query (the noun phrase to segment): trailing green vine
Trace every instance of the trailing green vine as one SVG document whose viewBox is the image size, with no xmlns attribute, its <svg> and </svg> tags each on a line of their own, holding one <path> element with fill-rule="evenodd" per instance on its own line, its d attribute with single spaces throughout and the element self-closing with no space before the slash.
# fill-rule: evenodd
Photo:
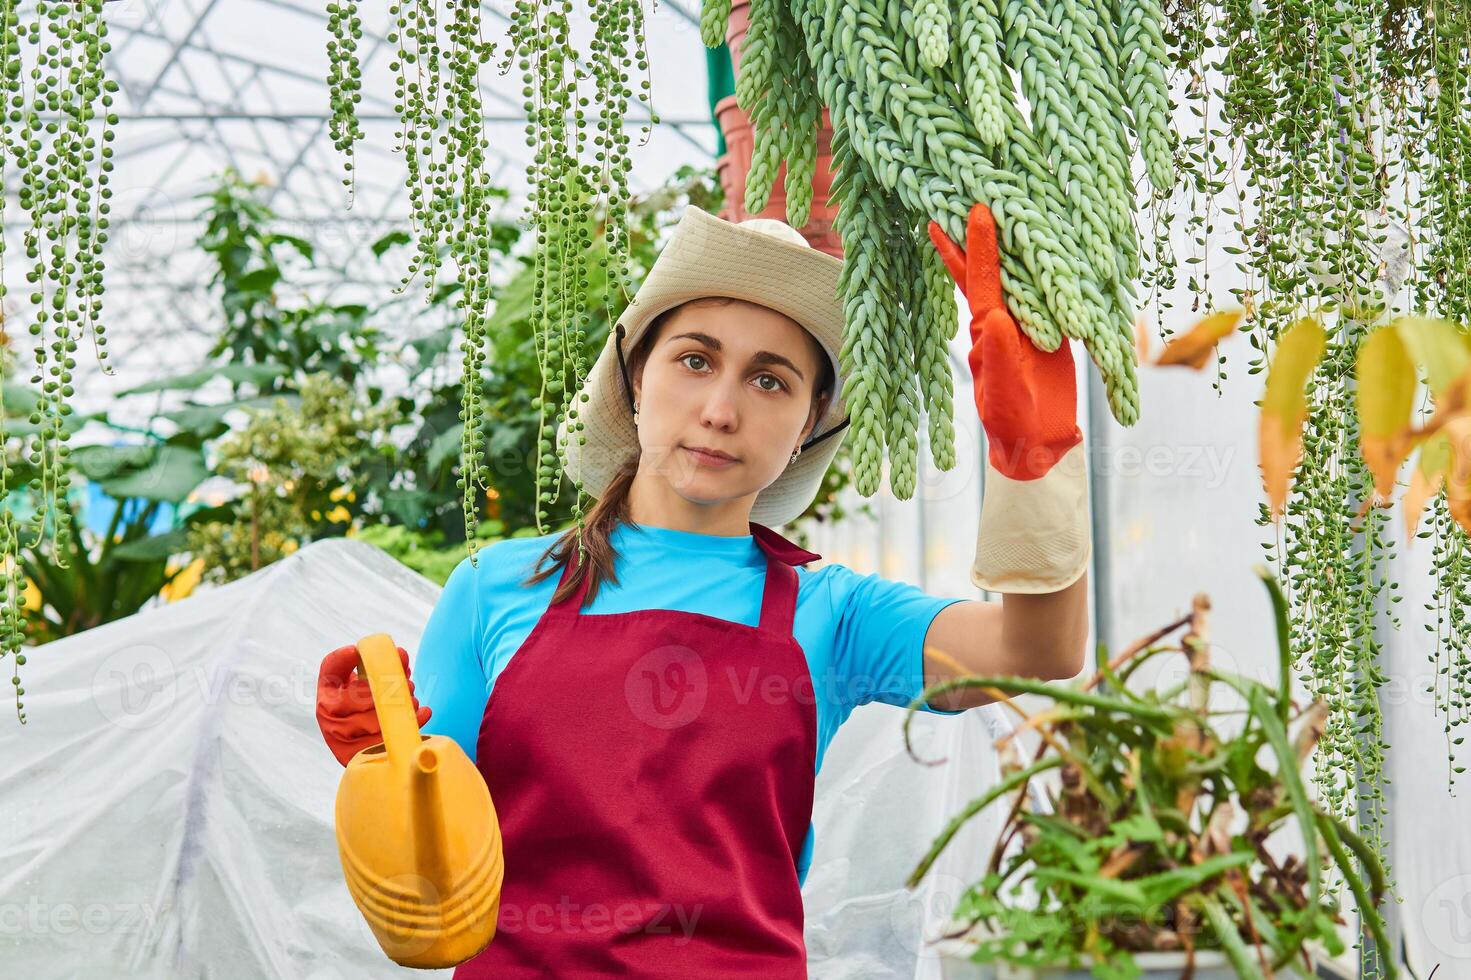
<svg viewBox="0 0 1471 980">
<path fill-rule="evenodd" d="M 357 45 L 362 36 L 362 24 L 355 5 L 327 2 L 328 28 L 332 36 L 327 43 L 329 66 L 328 83 L 333 112 L 329 121 L 329 132 L 337 150 L 346 154 L 345 167 L 347 174 L 342 183 L 355 192 L 355 145 L 365 137 L 354 113 L 356 103 L 361 102 L 361 69 L 357 54 Z M 352 206 L 353 193 L 349 194 L 348 209 Z"/>
<path fill-rule="evenodd" d="M 1462 4 L 1432 4 L 1418 32 L 1398 23 L 1389 35 L 1400 42 L 1392 46 L 1403 81 L 1396 88 L 1404 142 L 1425 147 L 1425 153 L 1406 155 L 1406 169 L 1423 187 L 1418 224 L 1427 247 L 1412 285 L 1415 306 L 1459 323 L 1471 322 L 1471 288 L 1465 271 L 1471 267 L 1471 217 L 1467 203 L 1471 190 L 1471 131 L 1466 107 L 1471 104 L 1471 15 Z M 1444 721 L 1449 782 L 1466 769 L 1458 764 L 1457 748 L 1465 743 L 1465 726 L 1471 719 L 1471 553 L 1465 529 L 1452 518 L 1445 492 L 1432 500 L 1430 522 L 1417 536 L 1431 539 L 1435 595 L 1424 607 L 1434 616 L 1432 649 L 1427 658 L 1434 672 L 1429 690 Z M 1421 416 L 1430 414 L 1428 399 Z"/>
<path fill-rule="evenodd" d="M 23 15 L 17 3 L 0 6 L 0 201 L 14 195 L 22 211 L 28 306 L 17 307 L 31 316 L 26 329 L 35 340 L 35 372 L 28 381 L 39 390 L 40 398 L 31 413 L 27 461 L 35 474 L 25 488 L 35 503 L 27 543 L 10 507 L 0 508 L 0 657 L 10 656 L 18 719 L 25 721 L 22 683 L 25 581 L 18 555 L 52 533 L 55 555 L 67 553 L 72 541 L 71 511 L 63 503 L 71 483 L 68 460 L 73 371 L 79 340 L 90 334 L 94 353 L 108 375 L 105 329 L 101 319 L 104 264 L 100 253 L 108 237 L 113 130 L 119 119 L 111 107 L 118 83 L 105 77 L 103 61 L 110 48 L 101 0 L 39 1 Z M 5 229 L 0 226 L 0 303 L 10 294 L 4 259 Z M 0 466 L 0 501 L 10 496 L 13 469 Z M 11 315 L 7 304 L 6 328 L 13 334 L 26 317 Z M 4 174 L 18 173 L 18 186 L 7 186 Z M 8 440 L 0 410 L 0 444 Z"/>
<path fill-rule="evenodd" d="M 1267 555 L 1280 566 L 1291 604 L 1294 660 L 1310 692 L 1331 707 L 1314 777 L 1324 804 L 1339 818 L 1356 819 L 1367 844 L 1383 854 L 1385 821 L 1381 689 L 1386 680 L 1374 617 L 1381 608 L 1397 628 L 1398 583 L 1387 580 L 1394 549 L 1387 508 L 1375 506 L 1373 480 L 1360 454 L 1353 368 L 1360 343 L 1372 327 L 1385 320 L 1402 282 L 1410 277 L 1414 310 L 1465 321 L 1466 213 L 1467 80 L 1468 38 L 1465 9 L 1437 2 L 1389 3 L 1378 0 L 1178 0 L 1165 7 L 1173 50 L 1192 74 L 1186 98 L 1207 137 L 1185 136 L 1191 158 L 1217 174 L 1227 170 L 1201 147 L 1214 127 L 1222 127 L 1245 182 L 1234 187 L 1241 207 L 1231 210 L 1236 241 L 1224 249 L 1237 256 L 1248 283 L 1236 296 L 1251 315 L 1244 326 L 1255 352 L 1248 374 L 1259 374 L 1283 332 L 1310 310 L 1332 317 L 1327 348 L 1311 381 L 1303 454 L 1282 526 Z M 1419 534 L 1435 538 L 1435 699 L 1445 718 L 1452 780 L 1457 727 L 1465 722 L 1471 677 L 1466 658 L 1465 531 L 1451 519 L 1443 492 L 1435 499 L 1430 526 Z M 1203 253 L 1211 231 L 1207 208 L 1189 207 L 1193 244 Z M 1389 951 L 1362 947 L 1363 975 L 1379 976 Z M 1425 253 L 1400 259 L 1395 235 L 1425 244 Z M 1193 292 L 1206 290 L 1204 276 L 1190 283 Z M 1265 505 L 1258 523 L 1272 522 Z M 1218 77 L 1219 87 L 1195 79 Z"/>
<path fill-rule="evenodd" d="M 517 0 L 511 11 L 499 70 L 520 69 L 526 144 L 533 152 L 526 174 L 530 189 L 526 222 L 533 231 L 535 339 L 543 386 L 533 401 L 540 418 L 537 460 L 538 526 L 549 519 L 562 485 L 554 434 L 563 421 L 579 440 L 584 438 L 574 397 L 591 367 L 585 356 L 591 234 L 602 235 L 604 286 L 630 297 L 628 207 L 629 144 L 623 110 L 635 97 L 647 103 L 650 90 L 642 4 L 631 0 L 592 0 L 587 4 L 594 35 L 586 45 L 572 39 L 574 4 L 569 0 Z M 480 68 L 495 55 L 484 20 L 494 15 L 470 0 L 451 0 L 444 11 L 428 0 L 399 0 L 389 8 L 395 24 L 387 39 L 398 45 L 396 98 L 417 252 L 402 283 L 406 286 L 421 271 L 432 296 L 442 254 L 453 255 L 462 289 L 464 377 L 461 420 L 469 424 L 485 411 L 483 379 L 488 347 L 485 311 L 490 302 L 487 162 L 490 148 L 484 131 Z M 356 0 L 338 0 L 330 13 L 334 135 L 340 149 L 349 150 L 357 135 Z M 491 484 L 481 425 L 463 424 L 460 477 L 467 540 L 476 542 L 477 496 Z M 577 483 L 574 510 L 579 527 L 587 498 Z M 628 80 L 633 69 L 643 74 L 637 95 Z M 595 226 L 589 217 L 602 210 L 608 217 Z M 651 110 L 645 137 L 659 116 Z"/>
</svg>

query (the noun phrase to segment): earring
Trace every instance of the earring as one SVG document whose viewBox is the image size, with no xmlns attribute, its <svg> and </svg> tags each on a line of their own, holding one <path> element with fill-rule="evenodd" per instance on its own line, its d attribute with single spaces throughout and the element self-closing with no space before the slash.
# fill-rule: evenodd
<svg viewBox="0 0 1471 980">
<path fill-rule="evenodd" d="M 798 446 L 796 450 L 791 454 L 789 461 L 789 465 L 796 462 L 797 459 L 801 452 L 801 446 Z"/>
<path fill-rule="evenodd" d="M 637 428 L 639 421 L 638 417 L 639 413 L 637 404 L 635 404 L 633 414 L 633 423 Z"/>
</svg>

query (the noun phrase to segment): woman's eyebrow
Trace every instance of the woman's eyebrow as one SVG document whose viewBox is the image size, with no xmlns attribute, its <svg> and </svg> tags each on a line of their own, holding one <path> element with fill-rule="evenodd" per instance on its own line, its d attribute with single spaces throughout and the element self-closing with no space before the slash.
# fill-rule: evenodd
<svg viewBox="0 0 1471 980">
<path fill-rule="evenodd" d="M 762 350 L 756 352 L 751 359 L 753 363 L 768 364 L 777 364 L 787 367 L 801 379 L 805 380 L 805 376 L 797 366 L 787 358 L 779 354 L 769 351 Z M 722 348 L 721 342 L 712 336 L 698 331 L 692 331 L 671 336 L 669 339 L 689 338 L 698 341 L 713 350 L 719 352 Z"/>
</svg>

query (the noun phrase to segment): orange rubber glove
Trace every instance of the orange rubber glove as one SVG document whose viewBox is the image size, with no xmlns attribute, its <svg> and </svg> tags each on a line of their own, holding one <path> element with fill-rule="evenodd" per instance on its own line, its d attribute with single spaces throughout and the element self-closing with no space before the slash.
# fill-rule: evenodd
<svg viewBox="0 0 1471 980">
<path fill-rule="evenodd" d="M 967 221 L 967 248 L 963 252 L 933 220 L 929 223 L 929 235 L 952 276 L 965 294 L 971 315 L 970 332 L 972 347 L 968 359 L 973 375 L 974 400 L 987 438 L 989 460 L 999 471 L 1016 480 L 1033 480 L 1045 475 L 1069 449 L 1083 440 L 1076 419 L 1077 390 L 1071 340 L 1065 336 L 1056 352 L 1042 352 L 1021 331 L 1005 306 L 994 217 L 985 203 L 974 203 Z"/>
<path fill-rule="evenodd" d="M 321 662 L 317 688 L 316 717 L 328 747 L 344 768 L 358 751 L 383 741 L 381 726 L 373 702 L 370 683 L 358 668 L 361 661 L 356 645 L 350 644 L 329 652 Z M 419 726 L 425 725 L 433 710 L 420 704 L 413 694 L 414 685 L 410 678 L 408 685 Z M 403 647 L 398 648 L 406 679 L 409 674 L 408 654 Z"/>
<path fill-rule="evenodd" d="M 1020 329 L 1005 306 L 994 217 L 986 205 L 977 201 L 968 213 L 966 250 L 962 250 L 933 219 L 928 226 L 930 238 L 966 298 L 969 310 L 974 399 L 988 445 L 986 483 L 972 575 L 973 584 L 992 591 L 1035 593 L 1058 591 L 1075 582 L 1086 569 L 1091 546 L 1085 452 L 1076 419 L 1077 387 L 1070 339 L 1064 337 L 1056 352 L 1041 352 Z"/>
</svg>

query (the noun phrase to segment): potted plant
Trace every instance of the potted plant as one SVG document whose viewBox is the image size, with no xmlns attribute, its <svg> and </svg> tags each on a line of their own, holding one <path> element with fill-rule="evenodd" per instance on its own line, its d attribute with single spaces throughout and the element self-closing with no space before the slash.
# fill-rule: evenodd
<svg viewBox="0 0 1471 980">
<path fill-rule="evenodd" d="M 1314 974 L 1313 947 L 1338 955 L 1345 948 L 1336 926 L 1344 921 L 1325 878 L 1332 867 L 1341 872 L 1379 949 L 1389 949 L 1377 904 L 1389 889 L 1375 852 L 1354 831 L 1310 799 L 1300 770 L 1322 733 L 1328 707 L 1319 700 L 1299 709 L 1292 700 L 1286 600 L 1274 577 L 1258 566 L 1273 603 L 1278 642 L 1279 683 L 1275 688 L 1211 664 L 1207 639 L 1209 599 L 1199 593 L 1189 614 L 1141 639 L 1111 660 L 1100 644 L 1096 675 L 1085 682 L 1059 685 L 1009 676 L 964 676 L 929 687 L 911 704 L 904 734 L 920 702 L 960 687 L 982 687 L 1021 718 L 1017 731 L 997 741 L 1003 778 L 949 821 L 906 882 L 913 889 L 963 824 L 993 802 L 1008 801 L 1009 809 L 985 874 L 961 895 L 937 947 L 947 980 L 969 977 L 1261 977 Z M 1130 682 L 1145 663 L 1170 653 L 1186 657 L 1184 680 L 1152 690 Z M 1283 830 L 1301 840 L 1298 850 L 1280 857 L 1267 840 Z M 1024 763 L 1015 737 L 1034 730 L 1041 741 L 1034 758 Z M 1030 714 L 1012 700 L 1019 694 L 1043 695 L 1052 703 Z"/>
<path fill-rule="evenodd" d="M 750 217 L 771 217 L 794 224 L 814 247 L 842 259 L 844 248 L 836 225 L 837 205 L 831 194 L 835 177 L 832 158 L 832 122 L 825 107 L 817 124 L 814 164 L 810 174 L 793 172 L 789 190 L 786 160 L 777 161 L 774 176 L 766 160 L 765 172 L 772 182 L 765 188 L 746 188 L 756 151 L 756 132 L 748 108 L 760 94 L 753 90 L 752 78 L 741 74 L 742 57 L 750 24 L 750 0 L 733 0 L 724 28 L 724 40 L 728 50 L 733 76 L 738 79 L 737 92 L 720 99 L 713 108 L 728 150 L 716 164 L 727 203 L 720 216 L 734 222 Z M 712 4 L 703 11 L 712 21 L 701 26 L 714 32 L 721 28 L 718 12 Z M 748 202 L 765 201 L 764 206 L 751 211 Z M 803 179 L 811 186 L 796 186 Z M 789 210 L 788 195 L 793 197 Z"/>
</svg>

